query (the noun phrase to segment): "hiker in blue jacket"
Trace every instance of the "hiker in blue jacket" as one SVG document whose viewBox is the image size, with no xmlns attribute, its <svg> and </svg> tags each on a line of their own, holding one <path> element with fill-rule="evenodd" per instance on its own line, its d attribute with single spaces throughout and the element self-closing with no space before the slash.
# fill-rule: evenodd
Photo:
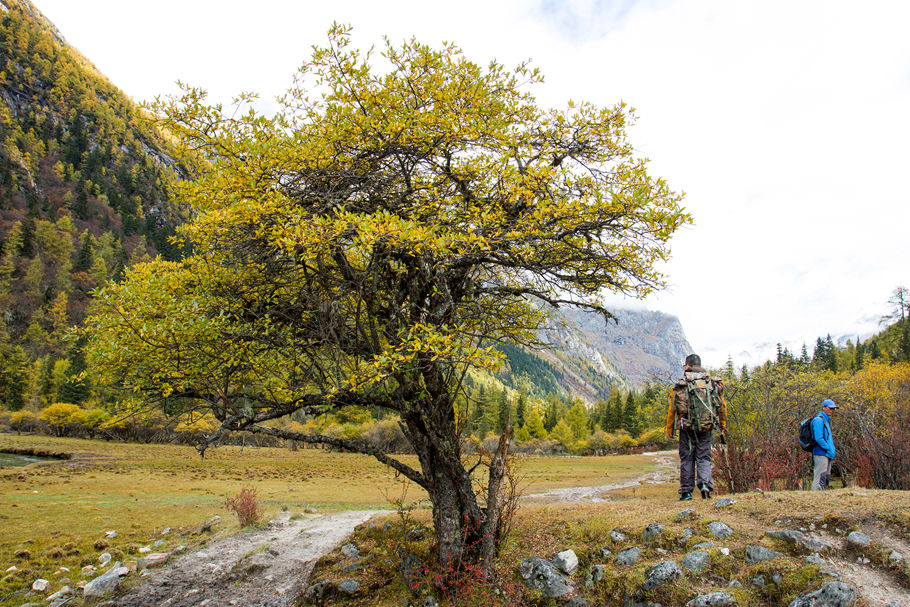
<svg viewBox="0 0 910 607">
<path fill-rule="evenodd" d="M 821 412 L 811 421 L 812 436 L 816 444 L 812 451 L 814 464 L 812 490 L 816 491 L 826 489 L 830 480 L 831 466 L 836 454 L 830 423 L 831 415 L 837 407 L 833 400 L 827 399 L 822 402 Z"/>
</svg>

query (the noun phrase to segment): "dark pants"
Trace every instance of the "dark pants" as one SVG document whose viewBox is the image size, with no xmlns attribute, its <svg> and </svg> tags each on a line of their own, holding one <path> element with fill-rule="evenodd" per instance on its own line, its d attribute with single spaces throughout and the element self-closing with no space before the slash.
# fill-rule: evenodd
<svg viewBox="0 0 910 607">
<path fill-rule="evenodd" d="M 693 492 L 696 486 L 696 468 L 698 479 L 698 488 L 713 491 L 712 472 L 712 431 L 699 432 L 681 429 L 679 438 L 680 476 L 680 494 Z"/>
</svg>

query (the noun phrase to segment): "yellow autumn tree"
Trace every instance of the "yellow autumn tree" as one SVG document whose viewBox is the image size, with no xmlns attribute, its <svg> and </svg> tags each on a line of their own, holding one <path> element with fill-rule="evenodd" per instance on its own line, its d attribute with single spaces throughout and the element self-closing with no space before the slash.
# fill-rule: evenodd
<svg viewBox="0 0 910 607">
<path fill-rule="evenodd" d="M 633 114 L 622 104 L 604 108 L 581 102 L 558 110 L 539 107 L 531 91 L 542 77 L 525 64 L 510 70 L 494 62 L 485 67 L 469 61 L 454 44 L 437 49 L 412 41 L 397 46 L 387 42 L 380 57 L 354 49 L 348 29 L 335 25 L 325 48 L 315 48 L 273 117 L 257 113 L 241 96 L 238 109 L 207 103 L 203 91 L 186 87 L 182 96 L 154 106 L 162 125 L 179 139 L 180 161 L 192 177 L 177 188 L 180 199 L 194 210 L 194 220 L 181 230 L 194 254 L 179 263 L 154 261 L 131 268 L 122 283 L 99 290 L 88 326 L 90 371 L 152 403 L 213 414 L 220 424 L 206 444 L 229 432 L 244 431 L 371 454 L 425 489 L 431 498 L 440 563 L 493 562 L 503 522 L 499 519 L 506 439 L 491 462 L 484 499 L 478 500 L 469 471 L 462 464 L 455 409 L 462 379 L 469 368 L 494 368 L 500 361 L 495 342 L 537 344 L 537 332 L 549 309 L 567 304 L 610 314 L 599 302 L 604 290 L 642 296 L 663 284 L 654 264 L 667 258 L 669 237 L 690 219 L 665 181 L 652 177 L 625 134 Z M 294 413 L 332 413 L 351 406 L 380 406 L 397 414 L 420 464 L 413 468 L 365 442 L 333 435 L 293 431 L 267 423 Z"/>
</svg>

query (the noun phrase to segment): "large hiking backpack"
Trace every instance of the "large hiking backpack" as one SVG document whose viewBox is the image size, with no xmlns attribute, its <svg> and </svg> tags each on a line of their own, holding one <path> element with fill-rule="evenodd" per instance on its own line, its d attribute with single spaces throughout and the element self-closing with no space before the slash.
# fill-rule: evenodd
<svg viewBox="0 0 910 607">
<path fill-rule="evenodd" d="M 799 432 L 799 442 L 801 447 L 804 451 L 811 452 L 817 444 L 814 438 L 812 431 L 811 424 L 814 418 L 813 416 L 809 418 L 805 419 L 800 423 Z"/>
<path fill-rule="evenodd" d="M 684 378 L 677 383 L 674 392 L 674 399 L 679 427 L 683 429 L 692 429 L 700 432 L 709 431 L 719 426 L 719 412 L 722 405 L 722 384 L 719 378 L 710 377 L 707 373 L 687 371 Z"/>
</svg>

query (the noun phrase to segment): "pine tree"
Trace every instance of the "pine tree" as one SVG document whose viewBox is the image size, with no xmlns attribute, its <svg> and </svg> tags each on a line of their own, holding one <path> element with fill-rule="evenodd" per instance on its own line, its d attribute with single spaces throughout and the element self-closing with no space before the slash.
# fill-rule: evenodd
<svg viewBox="0 0 910 607">
<path fill-rule="evenodd" d="M 520 428 L 524 426 L 526 422 L 527 405 L 525 393 L 520 392 L 516 408 L 516 426 Z"/>
<path fill-rule="evenodd" d="M 90 395 L 90 390 L 84 378 L 80 377 L 81 373 L 87 369 L 83 350 L 84 344 L 81 340 L 73 346 L 69 356 L 69 365 L 64 380 L 59 387 L 57 393 L 57 400 L 60 402 L 79 404 L 87 400 Z"/>
<path fill-rule="evenodd" d="M 502 434 L 511 421 L 511 404 L 508 398 L 507 391 L 504 389 L 499 395 L 498 404 L 496 431 L 497 434 Z"/>
</svg>

